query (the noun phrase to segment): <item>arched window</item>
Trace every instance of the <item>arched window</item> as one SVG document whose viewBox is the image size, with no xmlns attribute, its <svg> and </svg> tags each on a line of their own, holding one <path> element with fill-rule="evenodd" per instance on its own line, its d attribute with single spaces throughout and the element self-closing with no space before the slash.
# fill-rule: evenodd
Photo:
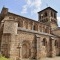
<svg viewBox="0 0 60 60">
<path fill-rule="evenodd" d="M 25 58 L 29 58 L 30 56 L 31 51 L 30 50 L 30 46 L 29 42 L 25 41 L 24 40 L 22 47 L 22 57 Z"/>
<path fill-rule="evenodd" d="M 43 46 L 46 46 L 47 44 L 46 38 L 43 38 L 43 42 L 42 40 L 43 44 Z"/>
<path fill-rule="evenodd" d="M 43 25 L 43 32 L 45 32 L 45 25 Z"/>
<path fill-rule="evenodd" d="M 45 12 L 44 16 L 47 17 L 47 12 Z"/>
<path fill-rule="evenodd" d="M 18 27 L 20 27 L 20 22 L 18 22 Z"/>
<path fill-rule="evenodd" d="M 55 42 L 55 46 L 58 47 L 58 43 L 56 39 Z"/>
<path fill-rule="evenodd" d="M 36 25 L 33 25 L 33 30 L 38 31 L 38 24 L 34 24 Z"/>
<path fill-rule="evenodd" d="M 18 27 L 23 27 L 23 21 L 18 21 Z"/>
<path fill-rule="evenodd" d="M 39 28 L 40 28 L 40 32 L 42 32 L 42 25 L 40 25 Z"/>
<path fill-rule="evenodd" d="M 53 17 L 53 12 L 51 10 L 51 17 Z"/>
<path fill-rule="evenodd" d="M 35 24 L 33 27 L 33 30 L 35 30 Z"/>
<path fill-rule="evenodd" d="M 45 33 L 49 33 L 49 28 L 48 25 L 45 29 Z"/>
<path fill-rule="evenodd" d="M 54 18 L 56 18 L 56 13 L 54 13 Z"/>
</svg>

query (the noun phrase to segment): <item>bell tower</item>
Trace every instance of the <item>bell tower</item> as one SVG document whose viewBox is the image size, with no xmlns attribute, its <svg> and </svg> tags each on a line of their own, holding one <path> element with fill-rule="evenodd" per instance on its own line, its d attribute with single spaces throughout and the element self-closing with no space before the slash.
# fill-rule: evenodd
<svg viewBox="0 0 60 60">
<path fill-rule="evenodd" d="M 57 11 L 50 7 L 48 7 L 38 12 L 39 21 L 38 19 L 38 21 L 50 26 L 51 28 L 51 30 L 53 30 L 58 27 L 57 22 Z"/>
</svg>

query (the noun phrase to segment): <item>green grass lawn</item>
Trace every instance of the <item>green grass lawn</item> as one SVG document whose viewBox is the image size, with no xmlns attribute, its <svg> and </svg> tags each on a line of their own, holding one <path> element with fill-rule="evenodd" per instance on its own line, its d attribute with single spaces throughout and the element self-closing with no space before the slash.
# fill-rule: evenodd
<svg viewBox="0 0 60 60">
<path fill-rule="evenodd" d="M 10 60 L 4 57 L 0 56 L 0 60 Z"/>
</svg>

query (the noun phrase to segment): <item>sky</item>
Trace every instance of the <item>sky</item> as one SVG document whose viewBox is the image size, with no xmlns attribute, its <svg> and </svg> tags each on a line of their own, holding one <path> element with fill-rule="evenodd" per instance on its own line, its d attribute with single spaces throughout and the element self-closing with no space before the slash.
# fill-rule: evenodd
<svg viewBox="0 0 60 60">
<path fill-rule="evenodd" d="M 5 7 L 9 9 L 9 12 L 11 12 L 19 15 L 33 19 L 38 21 L 38 13 L 36 13 L 42 10 L 42 9 L 46 9 L 45 8 L 50 6 L 51 7 L 57 11 L 58 13 L 57 12 L 58 25 L 60 28 L 60 0 L 0 0 L 0 12 L 4 6 Z"/>
</svg>

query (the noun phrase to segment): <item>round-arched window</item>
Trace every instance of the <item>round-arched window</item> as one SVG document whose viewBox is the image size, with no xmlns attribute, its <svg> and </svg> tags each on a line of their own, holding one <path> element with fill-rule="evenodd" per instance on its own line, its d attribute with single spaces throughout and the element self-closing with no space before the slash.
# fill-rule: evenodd
<svg viewBox="0 0 60 60">
<path fill-rule="evenodd" d="M 46 38 L 43 38 L 43 42 L 42 40 L 43 44 L 43 46 L 46 46 L 47 44 Z"/>
</svg>

